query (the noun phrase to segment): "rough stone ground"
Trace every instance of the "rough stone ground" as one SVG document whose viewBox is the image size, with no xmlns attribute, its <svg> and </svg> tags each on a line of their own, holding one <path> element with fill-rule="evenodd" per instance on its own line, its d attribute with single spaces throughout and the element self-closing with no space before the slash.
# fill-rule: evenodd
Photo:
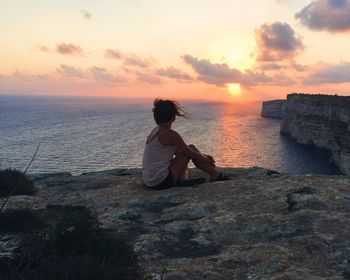
<svg viewBox="0 0 350 280">
<path fill-rule="evenodd" d="M 44 208 L 48 205 L 86 205 L 96 212 L 105 229 L 125 235 L 134 244 L 134 248 L 139 257 L 141 266 L 157 280 L 195 279 L 350 279 L 350 179 L 345 176 L 323 176 L 307 175 L 301 176 L 277 175 L 264 169 L 252 168 L 248 169 L 229 169 L 225 172 L 231 176 L 233 180 L 222 182 L 208 183 L 192 187 L 174 188 L 162 191 L 152 191 L 143 189 L 140 170 L 115 170 L 72 176 L 66 173 L 34 176 L 39 192 L 33 196 L 18 196 L 10 199 L 8 207 L 23 207 Z M 204 176 L 197 170 L 190 170 L 193 177 Z"/>
</svg>

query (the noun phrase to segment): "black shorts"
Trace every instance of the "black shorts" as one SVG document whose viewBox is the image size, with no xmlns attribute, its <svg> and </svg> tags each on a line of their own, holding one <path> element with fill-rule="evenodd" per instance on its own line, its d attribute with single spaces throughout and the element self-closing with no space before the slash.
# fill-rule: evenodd
<svg viewBox="0 0 350 280">
<path fill-rule="evenodd" d="M 159 184 L 155 186 L 149 187 L 151 186 L 144 185 L 146 188 L 151 189 L 158 190 L 162 190 L 167 189 L 172 187 L 174 183 L 173 176 L 170 169 L 169 168 L 169 173 L 167 177 Z"/>
</svg>

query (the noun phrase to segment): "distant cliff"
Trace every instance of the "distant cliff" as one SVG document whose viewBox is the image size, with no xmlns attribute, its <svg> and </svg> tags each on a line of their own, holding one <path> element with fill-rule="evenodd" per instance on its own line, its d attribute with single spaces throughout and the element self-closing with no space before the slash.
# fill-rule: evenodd
<svg viewBox="0 0 350 280">
<path fill-rule="evenodd" d="M 297 142 L 304 144 L 311 144 L 321 148 L 329 149 L 332 153 L 332 159 L 343 173 L 350 175 L 350 97 L 343 96 L 329 95 L 294 94 L 288 94 L 281 122 L 281 132 L 287 134 L 296 139 Z"/>
<path fill-rule="evenodd" d="M 262 110 L 261 114 L 263 117 L 280 118 L 281 118 L 284 104 L 285 104 L 286 100 L 272 100 L 270 101 L 264 101 L 262 105 Z"/>
</svg>

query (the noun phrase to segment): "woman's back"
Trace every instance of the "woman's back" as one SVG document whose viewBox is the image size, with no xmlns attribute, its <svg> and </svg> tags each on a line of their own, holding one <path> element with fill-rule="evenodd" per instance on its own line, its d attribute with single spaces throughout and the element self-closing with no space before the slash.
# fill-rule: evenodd
<svg viewBox="0 0 350 280">
<path fill-rule="evenodd" d="M 159 184 L 168 176 L 169 172 L 169 167 L 174 155 L 174 147 L 171 145 L 166 146 L 161 144 L 158 138 L 160 133 L 164 133 L 164 131 L 154 130 L 151 134 L 147 141 L 145 145 L 143 160 L 143 175 L 144 183 L 148 186 L 155 186 Z"/>
</svg>

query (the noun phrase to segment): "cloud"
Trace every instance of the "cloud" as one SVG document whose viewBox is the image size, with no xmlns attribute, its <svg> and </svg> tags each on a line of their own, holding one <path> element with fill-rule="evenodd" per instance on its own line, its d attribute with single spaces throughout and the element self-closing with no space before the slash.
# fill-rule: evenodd
<svg viewBox="0 0 350 280">
<path fill-rule="evenodd" d="M 287 59 L 292 58 L 298 54 L 304 47 L 301 38 L 295 32 L 287 23 L 276 22 L 272 24 L 264 24 L 260 26 L 260 28 L 255 31 L 255 37 L 258 48 L 258 52 L 257 61 L 274 61 Z"/>
<path fill-rule="evenodd" d="M 273 75 L 271 85 L 276 86 L 290 86 L 296 84 L 296 81 L 289 76 L 290 75 L 282 74 L 278 74 L 274 76 Z"/>
<path fill-rule="evenodd" d="M 262 63 L 264 64 L 260 65 L 260 69 L 264 71 L 268 71 L 279 70 L 284 67 L 282 67 L 282 66 L 276 63 Z"/>
<path fill-rule="evenodd" d="M 181 81 L 191 81 L 193 80 L 191 76 L 189 74 L 182 71 L 181 70 L 171 66 L 164 69 L 157 69 L 156 73 L 161 76 L 167 77 L 173 79 L 175 79 Z"/>
<path fill-rule="evenodd" d="M 137 80 L 138 80 L 145 83 L 150 84 L 161 84 L 162 82 L 162 80 L 158 77 L 148 73 L 138 73 L 137 76 Z"/>
<path fill-rule="evenodd" d="M 302 24 L 313 30 L 319 31 L 320 30 L 325 30 L 329 32 L 342 32 L 350 30 L 350 0 L 317 0 L 312 2 L 295 15 L 296 18 L 299 19 Z"/>
<path fill-rule="evenodd" d="M 61 54 L 65 55 L 82 56 L 83 56 L 85 52 L 83 50 L 80 46 L 71 44 L 62 43 L 56 45 L 56 51 Z"/>
<path fill-rule="evenodd" d="M 50 52 L 50 51 L 49 47 L 43 45 L 39 45 L 38 48 L 40 51 L 45 52 Z"/>
<path fill-rule="evenodd" d="M 85 19 L 89 19 L 88 20 L 92 18 L 92 17 L 91 13 L 86 10 L 82 9 L 84 10 L 81 10 L 82 15 Z"/>
<path fill-rule="evenodd" d="M 105 53 L 105 57 L 111 59 L 122 59 L 122 56 L 120 52 L 116 50 L 108 49 L 107 49 Z"/>
<path fill-rule="evenodd" d="M 31 74 L 18 70 L 8 75 L 0 76 L 0 92 L 5 93 L 36 94 L 40 93 L 45 94 L 85 94 L 91 91 L 95 92 L 103 87 L 109 87 L 114 88 L 124 84 L 127 80 L 127 76 L 122 76 L 103 68 L 100 68 L 95 66 L 85 69 L 76 68 L 62 64 L 59 68 L 52 72 L 47 74 Z M 84 79 L 72 78 L 72 77 L 84 75 Z"/>
<path fill-rule="evenodd" d="M 80 94 L 85 95 L 91 92 L 97 93 L 99 91 L 102 95 L 101 87 L 114 86 L 116 84 L 108 83 L 96 83 L 91 77 L 88 79 L 74 79 L 60 75 L 55 71 L 49 74 L 43 74 L 35 75 L 20 71 L 20 75 L 15 74 L 6 75 L 0 84 L 0 93 L 11 94 L 31 94 L 35 95 L 40 94 L 69 95 L 78 95 Z"/>
<path fill-rule="evenodd" d="M 107 69 L 94 66 L 90 68 L 89 71 L 94 79 L 97 81 L 111 83 L 119 83 L 126 82 L 126 78 L 120 75 L 113 74 L 108 71 Z"/>
<path fill-rule="evenodd" d="M 238 83 L 242 78 L 242 73 L 238 70 L 234 68 L 230 68 L 226 63 L 220 64 L 214 64 L 207 60 L 200 60 L 190 55 L 184 55 L 182 57 L 185 63 L 189 64 L 196 72 L 198 75 L 198 80 L 211 84 L 214 84 L 218 86 L 223 86 L 229 83 Z"/>
<path fill-rule="evenodd" d="M 93 66 L 85 71 L 84 71 L 80 68 L 78 68 L 62 64 L 57 70 L 58 73 L 65 77 L 87 79 L 92 81 L 94 80 L 99 82 L 114 83 L 121 83 L 126 81 L 127 79 L 121 75 L 112 73 L 105 68 L 97 67 L 98 66 Z"/>
<path fill-rule="evenodd" d="M 140 67 L 141 68 L 148 68 L 153 62 L 151 58 L 145 58 L 138 56 L 134 54 L 126 54 L 118 50 L 107 49 L 105 53 L 105 57 L 111 59 L 115 59 L 122 60 L 124 65 Z"/>
<path fill-rule="evenodd" d="M 123 61 L 125 65 L 129 65 L 136 66 L 143 68 L 147 68 L 151 63 L 148 60 L 135 55 L 130 55 L 128 56 L 123 56 Z"/>
<path fill-rule="evenodd" d="M 69 77 L 86 78 L 84 71 L 79 68 L 77 68 L 70 66 L 62 64 L 57 70 L 62 76 Z"/>
<path fill-rule="evenodd" d="M 190 55 L 185 55 L 181 58 L 183 58 L 184 62 L 190 65 L 198 75 L 198 80 L 209 84 L 213 84 L 220 87 L 223 87 L 230 83 L 238 83 L 242 85 L 249 86 L 255 86 L 259 84 L 271 82 L 272 79 L 260 71 L 246 70 L 244 73 L 235 68 L 231 68 L 225 63 L 220 64 L 212 63 L 208 60 L 200 60 Z"/>
<path fill-rule="evenodd" d="M 113 73 L 105 68 L 95 66 L 85 69 L 83 69 L 63 64 L 55 70 L 57 71 L 49 75 L 32 75 L 26 74 L 21 71 L 17 70 L 13 72 L 10 76 L 3 77 L 8 81 L 17 82 L 37 82 L 45 80 L 53 80 L 67 82 L 72 82 L 76 81 L 80 83 L 88 84 L 92 85 L 92 82 L 97 82 L 103 85 L 111 85 L 123 83 L 127 81 L 127 75 L 121 75 L 117 73 Z M 78 78 L 81 80 L 75 79 L 70 79 L 73 78 Z"/>
<path fill-rule="evenodd" d="M 298 72 L 304 72 L 308 70 L 309 66 L 307 65 L 299 64 L 294 61 L 291 61 L 290 65 L 289 63 L 289 68 Z"/>
<path fill-rule="evenodd" d="M 11 74 L 6 76 L 2 76 L 2 80 L 3 79 L 8 82 L 23 83 L 34 82 L 39 83 L 41 82 L 53 80 L 53 77 L 49 75 L 45 74 L 41 74 L 35 75 L 28 74 L 17 69 Z"/>
<path fill-rule="evenodd" d="M 246 70 L 246 71 L 242 77 L 241 81 L 239 83 L 246 86 L 256 86 L 260 84 L 264 84 L 272 82 L 272 81 L 271 77 L 268 76 L 262 72 L 261 71 L 259 72 L 248 70 Z"/>
<path fill-rule="evenodd" d="M 308 70 L 309 66 L 297 63 L 295 60 L 288 60 L 280 63 L 276 63 L 266 62 L 263 61 L 258 64 L 255 69 L 258 70 L 265 72 L 276 71 L 287 70 L 289 71 L 304 72 Z"/>
<path fill-rule="evenodd" d="M 313 84 L 336 83 L 350 83 L 350 62 L 342 62 L 338 64 L 327 64 L 315 65 L 313 70 L 305 80 L 304 83 L 307 84 Z"/>
<path fill-rule="evenodd" d="M 34 77 L 34 75 L 30 75 L 26 74 L 21 71 L 17 69 L 10 75 L 10 78 L 15 80 L 18 81 L 26 81 Z"/>
</svg>

